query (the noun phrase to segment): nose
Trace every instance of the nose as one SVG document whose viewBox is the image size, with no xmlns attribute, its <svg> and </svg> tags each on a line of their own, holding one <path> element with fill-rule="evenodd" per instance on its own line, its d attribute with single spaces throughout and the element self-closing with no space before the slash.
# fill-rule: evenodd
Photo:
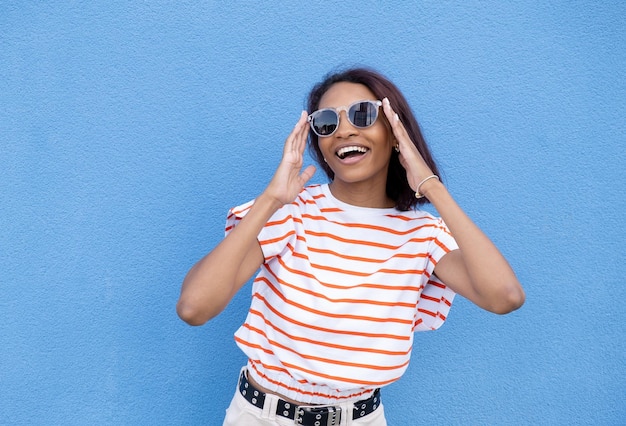
<svg viewBox="0 0 626 426">
<path fill-rule="evenodd" d="M 358 133 L 358 129 L 354 126 L 352 124 L 348 119 L 347 112 L 345 111 L 341 111 L 339 117 L 339 121 L 337 129 L 335 133 L 336 137 L 345 138 L 349 137 Z"/>
</svg>

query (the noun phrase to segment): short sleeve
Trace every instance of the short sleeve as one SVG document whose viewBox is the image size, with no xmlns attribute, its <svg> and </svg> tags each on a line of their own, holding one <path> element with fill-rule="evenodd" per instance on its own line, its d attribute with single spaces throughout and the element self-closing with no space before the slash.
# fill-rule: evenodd
<svg viewBox="0 0 626 426">
<path fill-rule="evenodd" d="M 260 232 L 257 238 L 261 247 L 266 262 L 276 256 L 288 249 L 289 245 L 293 246 L 296 239 L 296 234 L 293 205 L 285 205 L 275 213 L 268 221 Z M 247 214 L 254 203 L 254 199 L 252 201 L 230 209 L 227 216 L 225 228 L 225 235 L 228 235 Z"/>
<path fill-rule="evenodd" d="M 253 200 L 246 203 L 236 207 L 231 208 L 228 212 L 226 221 L 225 230 L 225 237 L 230 233 L 247 213 L 255 201 Z"/>
<path fill-rule="evenodd" d="M 437 219 L 435 231 L 429 247 L 429 254 L 433 269 L 442 257 L 449 252 L 458 248 L 459 247 L 442 219 Z"/>
<path fill-rule="evenodd" d="M 456 293 L 435 276 L 433 272 L 436 265 L 443 256 L 453 250 L 459 247 L 443 221 L 439 219 L 437 225 L 429 250 L 429 265 L 427 271 L 429 278 L 424 288 L 418 301 L 414 331 L 425 331 L 438 329 L 445 322 Z"/>
</svg>

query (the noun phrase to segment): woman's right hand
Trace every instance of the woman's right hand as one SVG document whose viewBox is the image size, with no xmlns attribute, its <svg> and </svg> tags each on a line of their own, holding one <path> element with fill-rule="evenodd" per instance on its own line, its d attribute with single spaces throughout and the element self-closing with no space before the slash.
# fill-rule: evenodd
<svg viewBox="0 0 626 426">
<path fill-rule="evenodd" d="M 307 115 L 304 111 L 285 143 L 282 159 L 272 179 L 266 189 L 255 201 L 249 211 L 238 224 L 215 248 L 191 268 L 184 280 L 176 310 L 182 319 L 192 325 L 201 325 L 221 312 L 240 288 L 249 280 L 265 259 L 257 237 L 261 230 L 277 209 L 288 203 L 292 202 L 315 172 L 315 166 L 309 166 L 301 173 L 304 152 L 308 132 Z"/>
<path fill-rule="evenodd" d="M 305 185 L 315 172 L 315 166 L 310 165 L 301 172 L 303 161 L 303 155 L 306 145 L 309 128 L 306 111 L 302 111 L 300 118 L 291 133 L 287 138 L 284 146 L 282 159 L 272 179 L 265 190 L 264 195 L 272 199 L 280 206 L 290 203 L 295 199 Z"/>
</svg>

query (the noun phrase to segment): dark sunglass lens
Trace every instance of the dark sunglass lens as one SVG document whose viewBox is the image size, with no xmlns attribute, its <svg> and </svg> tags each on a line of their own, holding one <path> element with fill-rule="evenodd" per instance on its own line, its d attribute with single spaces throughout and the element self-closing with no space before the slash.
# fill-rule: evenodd
<svg viewBox="0 0 626 426">
<path fill-rule="evenodd" d="M 375 121 L 377 117 L 378 112 L 378 108 L 374 103 L 370 102 L 361 102 L 352 106 L 348 112 L 349 118 L 354 126 L 363 128 L 371 126 Z"/>
<path fill-rule="evenodd" d="M 331 110 L 320 110 L 313 117 L 311 122 L 313 129 L 318 135 L 323 136 L 329 135 L 333 133 L 336 129 L 338 124 L 338 116 L 336 112 Z"/>
</svg>

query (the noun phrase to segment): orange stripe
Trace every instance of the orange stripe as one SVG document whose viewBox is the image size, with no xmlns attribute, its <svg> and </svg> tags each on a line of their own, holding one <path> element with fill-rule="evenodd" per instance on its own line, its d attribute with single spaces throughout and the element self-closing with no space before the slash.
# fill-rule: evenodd
<svg viewBox="0 0 626 426">
<path fill-rule="evenodd" d="M 294 257 L 298 257 L 309 261 L 310 266 L 316 269 L 333 271 L 339 273 L 365 277 L 378 273 L 397 274 L 397 275 L 408 274 L 416 274 L 430 276 L 426 270 L 406 270 L 384 269 L 379 269 L 370 273 L 366 273 L 350 271 L 342 268 L 335 268 L 317 264 L 310 263 L 308 256 L 295 252 L 294 248 L 288 243 L 288 248 L 293 252 Z M 282 267 L 290 272 L 297 275 L 301 275 L 321 283 L 314 274 L 303 272 L 299 270 L 288 267 L 280 256 L 278 260 Z M 381 288 L 388 288 L 388 286 L 381 285 Z M 341 288 L 348 288 L 346 287 L 338 286 Z M 413 289 L 413 287 L 408 287 L 409 289 Z M 396 286 L 391 288 L 397 288 Z"/>
<path fill-rule="evenodd" d="M 231 225 L 225 227 L 225 232 L 227 233 L 234 229 L 241 220 L 241 218 L 235 216 L 234 219 L 233 219 L 230 218 L 234 216 L 233 215 L 229 215 L 227 219 L 227 223 L 232 221 L 233 220 L 235 221 L 235 223 Z"/>
<path fill-rule="evenodd" d="M 430 214 L 425 214 L 421 216 L 417 217 L 409 217 L 401 215 L 387 214 L 386 217 L 393 219 L 397 219 L 402 220 L 406 222 L 410 222 L 416 220 L 428 220 L 428 221 L 432 220 L 432 216 L 428 215 Z"/>
<path fill-rule="evenodd" d="M 355 228 L 379 231 L 396 235 L 406 235 L 414 233 L 423 228 L 441 228 L 435 224 L 429 223 L 423 224 L 403 231 L 399 231 L 392 228 L 382 226 L 365 224 L 361 223 L 341 222 L 333 221 L 324 216 L 304 213 L 301 218 L 303 218 L 315 221 L 325 221 L 340 226 L 351 228 Z"/>
<path fill-rule="evenodd" d="M 367 347 L 355 347 L 336 344 L 315 340 L 293 335 L 286 332 L 275 325 L 265 317 L 262 312 L 250 308 L 249 313 L 257 316 L 268 326 L 292 340 L 300 341 L 314 345 L 349 351 L 378 353 L 393 356 L 406 356 L 411 352 L 411 348 L 405 351 L 392 351 L 380 349 L 376 349 Z"/>
<path fill-rule="evenodd" d="M 324 374 L 298 366 L 293 364 L 287 363 L 282 363 L 287 367 L 297 370 L 305 372 L 315 376 L 333 380 L 338 381 L 346 382 L 364 386 L 380 387 L 398 380 L 402 376 L 395 377 L 389 380 L 377 382 L 371 381 L 365 381 L 337 376 L 330 375 Z M 262 365 L 269 369 L 266 365 L 260 362 L 260 360 L 252 360 L 252 361 Z M 300 393 L 306 394 L 306 392 L 302 392 L 296 389 L 295 390 Z M 286 370 L 278 369 L 280 371 L 284 371 L 289 374 Z M 255 371 L 259 372 L 258 371 L 255 367 Z"/>
<path fill-rule="evenodd" d="M 235 335 L 234 337 L 235 341 L 246 346 L 256 349 L 260 350 L 268 354 L 275 355 L 273 351 L 269 349 L 267 349 L 262 346 L 257 344 L 253 344 L 242 339 Z"/>
<path fill-rule="evenodd" d="M 282 225 L 288 222 L 289 221 L 293 221 L 293 222 L 302 224 L 302 219 L 298 217 L 293 217 L 292 215 L 288 215 L 283 218 L 279 220 L 273 221 L 268 221 L 265 226 L 267 227 L 278 226 Z"/>
<path fill-rule="evenodd" d="M 275 221 L 268 221 L 265 226 L 276 226 L 281 225 L 287 222 L 292 219 L 293 219 L 293 216 L 292 215 L 288 215 L 283 218 L 283 219 Z"/>
<path fill-rule="evenodd" d="M 343 274 L 364 277 L 375 275 L 373 274 L 381 273 L 399 275 L 420 275 L 424 273 L 424 270 L 408 269 L 404 270 L 390 269 L 382 268 L 377 270 L 370 273 L 359 272 L 346 270 L 347 269 L 337 268 L 316 264 L 310 263 L 311 267 L 317 269 L 329 271 Z"/>
<path fill-rule="evenodd" d="M 414 242 L 418 242 L 422 243 L 431 241 L 435 239 L 434 237 L 422 238 L 412 238 L 406 241 L 400 245 L 391 245 L 368 241 L 343 238 L 329 233 L 324 233 L 307 230 L 307 234 L 310 235 L 323 238 L 327 238 L 338 241 L 346 243 L 360 245 L 376 247 L 381 248 L 392 250 L 396 250 L 400 248 L 408 243 Z"/>
<path fill-rule="evenodd" d="M 304 391 L 293 387 L 289 387 L 282 383 L 270 378 L 258 369 L 255 364 L 259 364 L 263 366 L 264 369 L 282 372 L 290 376 L 292 375 L 285 369 L 266 365 L 259 360 L 254 360 L 250 359 L 250 364 L 257 374 L 266 380 L 288 391 L 293 391 L 302 395 L 306 395 L 316 397 L 321 397 L 329 399 L 334 399 L 338 401 L 360 397 L 366 394 L 370 394 L 372 390 L 365 390 L 361 392 L 352 393 L 352 394 L 344 396 L 338 396 L 316 392 Z M 305 385 L 309 383 L 304 380 L 299 380 L 297 381 Z"/>
<path fill-rule="evenodd" d="M 432 259 L 430 255 L 426 253 L 397 253 L 385 259 L 377 259 L 346 255 L 327 249 L 321 249 L 308 246 L 307 251 L 323 254 L 327 254 L 344 259 L 362 262 L 377 263 L 384 263 L 394 258 L 406 259 L 427 258 Z M 309 257 L 305 254 L 296 251 L 294 247 L 288 242 L 287 246 L 294 256 L 309 261 Z M 297 239 L 306 243 L 306 238 L 297 235 Z"/>
<path fill-rule="evenodd" d="M 424 309 L 418 308 L 418 311 L 421 313 L 423 313 L 436 318 L 437 314 L 430 311 Z"/>
<path fill-rule="evenodd" d="M 325 213 L 342 213 L 343 211 L 342 209 L 338 208 L 320 208 L 320 212 Z"/>
<path fill-rule="evenodd" d="M 316 204 L 314 200 L 305 200 L 302 196 L 302 192 L 304 191 L 301 191 L 298 195 L 296 199 L 291 203 L 289 204 L 293 205 L 298 206 L 301 204 Z M 299 204 L 298 201 L 295 200 L 299 200 Z"/>
<path fill-rule="evenodd" d="M 429 280 L 428 283 L 430 285 L 437 287 L 441 289 L 445 289 L 446 287 L 445 285 L 440 282 L 432 280 Z"/>
<path fill-rule="evenodd" d="M 253 327 L 246 323 L 244 327 L 260 335 L 273 347 L 277 347 L 294 354 L 301 358 L 308 360 L 316 361 L 328 364 L 354 368 L 361 368 L 371 370 L 387 371 L 396 370 L 404 367 L 408 364 L 409 360 L 407 360 L 399 365 L 391 366 L 385 366 L 356 363 L 311 355 L 299 353 L 292 348 L 274 340 L 270 339 L 264 331 L 255 327 Z M 247 345 L 255 348 L 260 345 L 244 342 Z M 242 343 L 242 338 L 238 340 Z"/>
<path fill-rule="evenodd" d="M 266 245 L 274 243 L 285 239 L 290 237 L 296 233 L 293 229 L 282 236 L 271 239 L 259 241 L 260 246 L 261 245 Z"/>
<path fill-rule="evenodd" d="M 420 275 L 429 273 L 423 269 L 385 269 L 385 268 L 370 272 L 360 272 L 350 271 L 346 269 L 336 268 L 331 267 L 309 262 L 312 268 L 327 271 L 337 272 L 341 274 L 352 275 L 359 277 L 368 277 L 378 273 L 392 274 L 397 275 L 413 275 L 417 274 Z M 288 267 L 283 260 L 279 256 L 278 261 L 283 267 L 294 274 L 303 276 L 317 280 L 315 275 L 302 272 L 296 269 L 292 269 Z M 295 257 L 300 257 L 298 258 L 309 260 L 308 256 L 293 251 L 293 247 L 288 244 L 289 247 L 292 251 Z"/>
<path fill-rule="evenodd" d="M 347 335 L 369 338 L 384 338 L 403 341 L 410 340 L 411 336 L 406 336 L 390 334 L 374 333 L 360 332 L 345 330 L 332 329 L 301 322 L 287 316 L 272 306 L 266 298 L 255 292 L 252 297 L 261 300 L 270 311 L 277 316 L 285 321 L 300 327 L 315 330 L 332 334 Z"/>
<path fill-rule="evenodd" d="M 275 278 L 277 282 L 285 286 L 293 289 L 302 293 L 308 294 L 312 296 L 326 300 L 333 303 L 368 304 L 372 305 L 385 306 L 398 307 L 415 308 L 416 304 L 400 302 L 387 302 L 365 299 L 333 299 L 323 294 L 312 291 L 295 285 L 281 279 L 272 270 L 267 267 L 268 272 Z M 264 280 L 272 288 L 274 288 L 272 284 L 266 278 L 262 278 L 259 280 Z"/>
<path fill-rule="evenodd" d="M 326 374 L 323 374 L 317 371 L 310 370 L 296 365 L 284 362 L 284 365 L 291 368 L 296 369 L 321 378 L 328 379 L 335 381 L 339 381 L 351 383 L 358 385 L 367 386 L 373 386 L 378 387 L 383 386 L 398 380 L 402 376 L 398 376 L 388 380 L 382 381 L 368 381 Z M 409 364 L 407 362 L 405 365 Z"/>
<path fill-rule="evenodd" d="M 264 281 L 267 285 L 283 302 L 299 309 L 305 311 L 321 316 L 329 318 L 350 319 L 382 323 L 393 322 L 391 323 L 412 324 L 412 321 L 399 318 L 379 318 L 360 315 L 342 314 L 331 313 L 317 310 L 301 304 L 292 301 L 287 299 L 270 281 L 265 278 L 260 278 L 260 280 Z"/>
<path fill-rule="evenodd" d="M 412 330 L 414 332 L 418 325 L 419 325 L 424 322 L 423 321 L 422 318 L 419 318 L 415 323 Z"/>
<path fill-rule="evenodd" d="M 450 252 L 451 250 L 441 242 L 437 239 L 434 239 L 435 244 L 436 244 L 443 249 L 446 254 Z"/>
<path fill-rule="evenodd" d="M 413 254 L 407 253 L 399 253 L 385 259 L 377 259 L 346 255 L 327 249 L 320 249 L 312 247 L 308 247 L 309 251 L 322 254 L 327 254 L 344 259 L 348 260 L 352 260 L 361 262 L 378 263 L 384 263 L 392 259 L 396 258 L 400 258 L 411 259 L 429 257 L 429 255 L 424 253 Z M 297 257 L 308 258 L 307 256 L 299 254 L 294 252 Z"/>
<path fill-rule="evenodd" d="M 278 260 L 281 266 L 286 270 L 296 275 L 299 275 L 312 280 L 328 288 L 343 289 L 349 289 L 362 287 L 363 288 L 370 288 L 384 290 L 415 291 L 421 291 L 424 287 L 421 285 L 417 287 L 409 286 L 397 286 L 381 284 L 363 283 L 350 286 L 344 286 L 320 281 L 312 274 L 288 267 L 279 256 Z M 429 276 L 425 270 L 424 273 Z"/>
<path fill-rule="evenodd" d="M 242 215 L 245 212 L 251 209 L 253 203 L 244 207 L 239 210 L 231 209 L 232 214 L 238 217 Z"/>
<path fill-rule="evenodd" d="M 440 298 L 436 298 L 425 294 L 422 294 L 420 297 L 423 299 L 432 301 L 440 304 L 441 300 Z"/>
</svg>

